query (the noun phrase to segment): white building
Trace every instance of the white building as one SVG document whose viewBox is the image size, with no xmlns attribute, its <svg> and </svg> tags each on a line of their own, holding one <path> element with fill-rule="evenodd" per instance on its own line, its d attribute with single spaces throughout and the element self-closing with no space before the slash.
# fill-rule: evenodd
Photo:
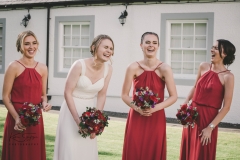
<svg viewBox="0 0 240 160">
<path fill-rule="evenodd" d="M 195 80 L 196 72 L 200 62 L 210 60 L 210 49 L 214 41 L 218 39 L 226 39 L 231 41 L 236 47 L 236 60 L 229 68 L 235 76 L 235 86 L 233 99 L 231 109 L 222 122 L 236 124 L 240 124 L 240 97 L 240 75 L 237 68 L 240 68 L 240 59 L 238 55 L 240 47 L 240 0 L 225 0 L 225 2 L 210 0 L 184 0 L 140 1 L 128 0 L 122 1 L 114 0 L 110 1 L 98 0 L 80 0 L 76 1 L 72 0 L 38 0 L 32 1 L 16 0 L 0 0 L 0 81 L 2 85 L 5 70 L 10 62 L 21 57 L 21 53 L 18 53 L 15 46 L 17 35 L 24 30 L 32 30 L 37 36 L 40 42 L 39 51 L 36 57 L 37 60 L 48 65 L 49 70 L 48 89 L 48 94 L 51 98 L 51 104 L 54 106 L 61 106 L 66 76 L 69 68 L 75 59 L 92 56 L 89 52 L 89 46 L 92 40 L 96 35 L 103 34 L 109 35 L 113 40 L 115 44 L 115 53 L 113 57 L 113 75 L 109 86 L 105 108 L 106 111 L 124 113 L 128 113 L 129 107 L 123 103 L 120 96 L 126 68 L 131 62 L 138 61 L 144 57 L 139 45 L 141 36 L 144 32 L 149 31 L 157 33 L 160 38 L 160 48 L 157 56 L 163 61 L 171 65 L 173 70 L 178 93 L 178 100 L 176 103 L 165 110 L 167 118 L 174 118 L 179 106 L 187 95 Z M 128 2 L 127 7 L 128 16 L 126 18 L 126 23 L 122 26 L 118 19 L 120 15 L 126 8 L 125 3 Z M 26 28 L 20 23 L 29 10 L 31 17 Z M 168 93 L 164 94 L 167 98 Z"/>
</svg>

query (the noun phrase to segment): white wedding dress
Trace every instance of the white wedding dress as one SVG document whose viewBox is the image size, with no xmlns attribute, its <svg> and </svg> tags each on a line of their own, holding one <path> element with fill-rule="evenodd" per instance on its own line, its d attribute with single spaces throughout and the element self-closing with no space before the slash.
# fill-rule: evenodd
<svg viewBox="0 0 240 160">
<path fill-rule="evenodd" d="M 90 137 L 84 138 L 78 133 L 78 127 L 71 114 L 65 100 L 64 101 L 60 110 L 58 124 L 56 134 L 54 152 L 54 160 L 97 160 L 98 158 L 97 142 L 97 138 L 92 139 L 88 138 Z M 108 65 L 109 64 L 105 63 L 104 73 L 104 77 L 99 80 L 93 84 L 89 78 L 85 76 L 86 68 L 85 62 L 82 58 L 80 61 L 82 65 L 82 73 L 72 94 L 79 117 L 86 111 L 86 107 L 94 107 L 94 98 L 97 93 L 103 88 L 104 84 L 104 80 L 108 73 Z"/>
</svg>

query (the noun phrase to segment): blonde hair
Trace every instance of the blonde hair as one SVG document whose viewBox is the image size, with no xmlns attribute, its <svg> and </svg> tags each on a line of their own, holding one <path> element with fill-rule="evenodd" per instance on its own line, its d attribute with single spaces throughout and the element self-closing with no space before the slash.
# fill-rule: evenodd
<svg viewBox="0 0 240 160">
<path fill-rule="evenodd" d="M 23 49 L 24 51 L 23 47 L 23 43 L 24 39 L 28 36 L 32 36 L 36 39 L 38 46 L 39 44 L 39 43 L 36 36 L 32 31 L 28 30 L 29 31 L 25 31 L 19 34 L 16 42 L 17 51 L 19 52 L 20 51 L 23 55 Z"/>
<path fill-rule="evenodd" d="M 114 53 L 114 43 L 112 39 L 107 35 L 106 35 L 100 34 L 102 35 L 99 35 L 93 39 L 92 43 L 90 47 L 90 51 L 93 56 L 95 56 L 95 54 L 99 46 L 102 41 L 103 40 L 107 39 L 111 41 L 113 46 L 113 52 L 112 56 Z M 94 45 L 94 49 L 92 49 L 93 47 Z"/>
</svg>

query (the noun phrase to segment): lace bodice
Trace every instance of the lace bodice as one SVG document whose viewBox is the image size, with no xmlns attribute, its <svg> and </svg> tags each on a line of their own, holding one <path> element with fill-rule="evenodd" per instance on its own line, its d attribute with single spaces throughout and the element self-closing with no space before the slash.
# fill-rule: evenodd
<svg viewBox="0 0 240 160">
<path fill-rule="evenodd" d="M 94 83 L 92 83 L 90 79 L 86 76 L 85 75 L 86 71 L 86 67 L 84 59 L 81 59 L 79 60 L 82 66 L 82 74 L 80 76 L 76 86 L 72 94 L 75 97 L 85 99 L 90 99 L 94 98 L 97 93 L 102 89 L 104 85 L 104 81 L 108 73 L 108 65 L 109 64 L 105 63 L 104 73 L 104 77 L 103 77 L 96 82 Z"/>
</svg>

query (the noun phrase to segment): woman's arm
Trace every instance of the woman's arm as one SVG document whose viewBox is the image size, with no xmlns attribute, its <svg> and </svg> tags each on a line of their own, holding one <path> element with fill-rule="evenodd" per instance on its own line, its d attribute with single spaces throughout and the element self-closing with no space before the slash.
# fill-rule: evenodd
<svg viewBox="0 0 240 160">
<path fill-rule="evenodd" d="M 230 109 L 231 104 L 233 95 L 234 83 L 234 75 L 232 74 L 228 74 L 224 76 L 224 92 L 225 90 L 224 95 L 223 106 L 219 113 L 217 115 L 214 119 L 211 124 L 215 125 L 214 126 L 218 125 L 228 112 Z"/>
<path fill-rule="evenodd" d="M 51 104 L 48 103 L 46 91 L 47 83 L 48 72 L 47 67 L 46 65 L 41 64 L 40 68 L 41 66 L 42 76 L 42 98 L 41 96 L 42 100 L 43 111 L 47 111 L 51 110 L 51 106 L 52 108 Z"/>
<path fill-rule="evenodd" d="M 76 104 L 74 102 L 72 95 L 74 89 L 81 74 L 82 65 L 81 64 L 79 61 L 76 61 L 71 67 L 66 80 L 65 88 L 64 93 L 64 97 L 66 101 L 68 107 L 77 125 L 78 126 L 80 122 L 80 119 L 75 106 Z"/>
<path fill-rule="evenodd" d="M 157 112 L 155 111 L 161 110 L 168 107 L 174 103 L 175 103 L 177 99 L 177 95 L 176 86 L 174 81 L 173 74 L 171 68 L 171 67 L 166 64 L 162 64 L 164 65 L 159 68 L 162 74 L 162 75 L 164 78 L 169 95 L 169 97 L 165 100 L 162 102 L 158 104 L 153 108 L 150 110 L 153 110 L 149 113 Z"/>
<path fill-rule="evenodd" d="M 104 87 L 98 92 L 97 99 L 97 103 L 96 108 L 100 110 L 103 110 L 105 103 L 106 99 L 106 95 L 109 83 L 111 78 L 112 72 L 112 66 L 109 65 L 109 69 L 107 77 L 105 79 L 104 83 Z"/>
<path fill-rule="evenodd" d="M 14 81 L 17 75 L 18 67 L 14 62 L 10 64 L 6 71 L 4 78 L 3 87 L 2 96 L 4 105 L 5 105 L 9 112 L 11 114 L 15 121 L 15 125 L 13 129 L 23 131 L 21 130 L 26 129 L 22 124 L 18 114 L 13 105 L 11 101 L 11 93 Z"/>
<path fill-rule="evenodd" d="M 142 115 L 143 115 L 143 111 L 139 108 L 130 102 L 132 102 L 132 100 L 129 96 L 129 94 L 132 84 L 133 79 L 135 75 L 136 69 L 136 67 L 134 63 L 132 64 L 127 68 L 124 81 L 122 89 L 122 96 L 121 94 L 122 99 L 128 106 L 132 108 L 136 111 L 140 113 Z"/>
</svg>

